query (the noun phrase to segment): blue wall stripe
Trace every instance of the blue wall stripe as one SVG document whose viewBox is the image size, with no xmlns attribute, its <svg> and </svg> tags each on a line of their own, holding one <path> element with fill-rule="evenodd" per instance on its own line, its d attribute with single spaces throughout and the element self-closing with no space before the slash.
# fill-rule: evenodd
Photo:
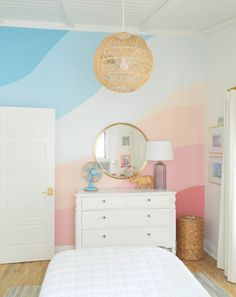
<svg viewBox="0 0 236 297">
<path fill-rule="evenodd" d="M 0 44 L 1 42 L 0 51 L 0 85 L 4 85 L 16 81 L 20 79 L 31 72 L 40 62 L 47 53 L 68 31 L 51 30 L 33 29 L 11 28 L 4 27 L 0 27 Z"/>
<path fill-rule="evenodd" d="M 93 68 L 93 60 L 96 49 L 108 34 L 106 33 L 46 30 L 5 28 L 1 27 L 0 30 L 1 45 L 0 50 L 0 105 L 5 106 L 37 107 L 46 108 L 56 108 L 57 119 L 69 112 L 93 96 L 102 86 L 97 80 Z"/>
</svg>

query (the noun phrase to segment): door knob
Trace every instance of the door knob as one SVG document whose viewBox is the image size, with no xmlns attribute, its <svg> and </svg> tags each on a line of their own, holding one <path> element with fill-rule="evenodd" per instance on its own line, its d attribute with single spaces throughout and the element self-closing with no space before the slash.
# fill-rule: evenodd
<svg viewBox="0 0 236 297">
<path fill-rule="evenodd" d="M 42 192 L 42 194 L 45 194 L 49 196 L 53 196 L 54 194 L 54 189 L 52 187 L 48 187 L 47 192 Z"/>
</svg>

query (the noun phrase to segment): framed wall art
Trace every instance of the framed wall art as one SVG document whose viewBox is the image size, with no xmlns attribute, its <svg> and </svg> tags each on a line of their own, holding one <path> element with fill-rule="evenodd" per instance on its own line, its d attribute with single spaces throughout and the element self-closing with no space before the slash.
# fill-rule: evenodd
<svg viewBox="0 0 236 297">
<path fill-rule="evenodd" d="M 130 146 L 130 136 L 122 136 L 122 146 Z"/>
<path fill-rule="evenodd" d="M 129 154 L 124 154 L 126 153 L 120 155 L 120 167 L 123 168 L 128 168 L 131 164 L 131 155 Z"/>
<path fill-rule="evenodd" d="M 217 156 L 210 156 L 208 157 L 209 167 L 209 182 L 215 183 L 217 184 L 221 184 L 222 174 L 222 158 Z"/>
<path fill-rule="evenodd" d="M 224 140 L 223 133 L 223 126 L 217 126 L 209 128 L 209 154 L 222 154 L 223 152 L 223 144 Z"/>
</svg>

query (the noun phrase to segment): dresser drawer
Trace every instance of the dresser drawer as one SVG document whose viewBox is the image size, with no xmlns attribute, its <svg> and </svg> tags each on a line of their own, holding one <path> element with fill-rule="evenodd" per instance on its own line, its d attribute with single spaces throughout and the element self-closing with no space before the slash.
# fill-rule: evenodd
<svg viewBox="0 0 236 297">
<path fill-rule="evenodd" d="M 88 230 L 82 232 L 82 246 L 85 247 L 108 246 L 134 245 L 163 245 L 168 246 L 170 242 L 170 232 L 168 227 L 159 227 L 155 228 L 133 229 L 105 230 L 107 229 L 97 230 Z"/>
<path fill-rule="evenodd" d="M 107 210 L 95 211 L 82 211 L 82 229 L 98 229 L 130 227 L 134 227 L 157 226 L 168 226 L 170 223 L 170 213 L 169 209 L 148 209 L 144 210 L 123 210 L 111 211 Z"/>
<path fill-rule="evenodd" d="M 127 197 L 127 207 L 132 208 L 169 208 L 170 206 L 170 197 L 165 195 L 155 195 L 145 195 L 133 196 Z"/>
<path fill-rule="evenodd" d="M 82 197 L 82 209 L 98 209 L 117 208 L 124 208 L 126 203 L 125 197 L 110 197 L 105 195 L 103 196 Z"/>
</svg>

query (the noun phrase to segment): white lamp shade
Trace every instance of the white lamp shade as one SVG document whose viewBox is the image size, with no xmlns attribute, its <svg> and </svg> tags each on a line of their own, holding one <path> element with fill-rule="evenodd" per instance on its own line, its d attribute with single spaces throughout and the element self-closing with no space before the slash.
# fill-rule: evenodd
<svg viewBox="0 0 236 297">
<path fill-rule="evenodd" d="M 150 161 L 160 161 L 173 160 L 173 154 L 172 143 L 169 141 L 149 141 L 147 142 L 146 155 L 146 159 Z"/>
</svg>

